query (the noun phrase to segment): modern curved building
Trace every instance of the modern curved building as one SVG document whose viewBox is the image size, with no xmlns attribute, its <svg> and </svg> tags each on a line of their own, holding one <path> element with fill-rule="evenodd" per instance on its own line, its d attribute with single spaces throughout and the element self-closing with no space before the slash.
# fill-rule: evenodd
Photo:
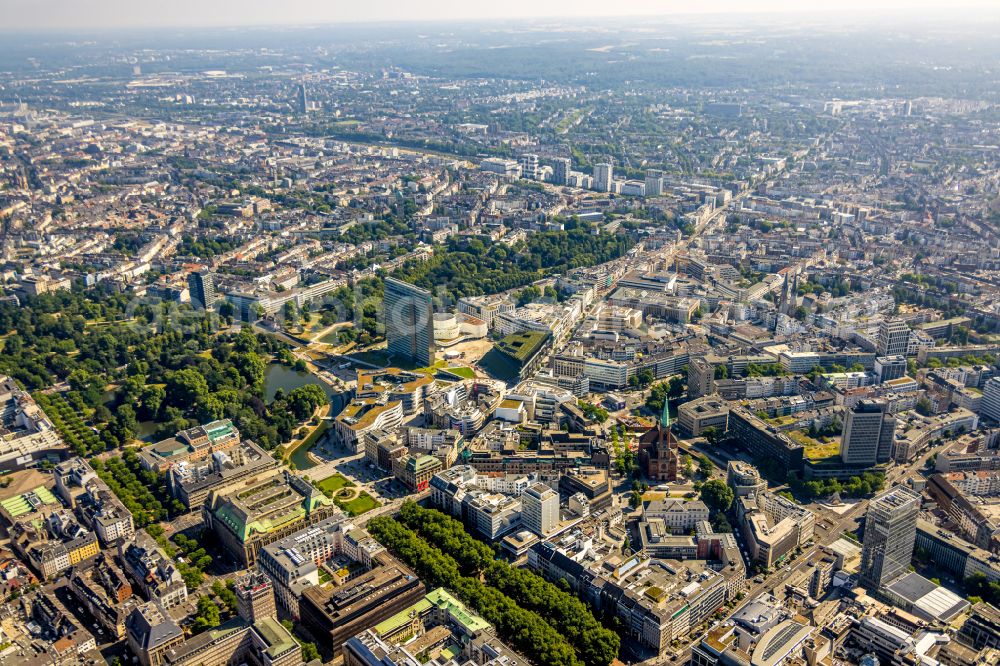
<svg viewBox="0 0 1000 666">
<path fill-rule="evenodd" d="M 751 666 L 776 666 L 785 662 L 788 657 L 801 650 L 802 646 L 816 629 L 813 627 L 788 619 L 768 630 L 759 640 L 751 655 Z"/>
<path fill-rule="evenodd" d="M 401 401 L 388 401 L 378 398 L 359 398 L 348 404 L 334 422 L 334 427 L 340 441 L 345 447 L 354 449 L 358 454 L 364 450 L 363 437 L 366 433 L 378 430 L 394 430 L 402 424 L 404 413 Z"/>
<path fill-rule="evenodd" d="M 767 490 L 767 483 L 761 477 L 757 468 L 749 463 L 737 460 L 730 460 L 727 466 L 727 483 L 733 490 L 736 497 L 742 497 L 760 494 Z"/>
<path fill-rule="evenodd" d="M 433 318 L 434 340 L 439 345 L 447 345 L 454 344 L 464 339 L 477 339 L 485 337 L 488 332 L 487 324 L 482 319 L 463 313 L 434 313 Z"/>
<path fill-rule="evenodd" d="M 359 370 L 355 394 L 358 399 L 379 398 L 384 402 L 401 402 L 404 414 L 411 415 L 423 409 L 423 400 L 434 387 L 434 377 L 426 372 L 410 372 L 391 367 L 380 370 Z"/>
</svg>

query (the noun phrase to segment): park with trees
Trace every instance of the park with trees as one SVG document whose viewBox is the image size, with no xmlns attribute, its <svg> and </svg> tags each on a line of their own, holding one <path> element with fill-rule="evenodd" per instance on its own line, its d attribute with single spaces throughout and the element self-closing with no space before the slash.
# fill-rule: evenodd
<svg viewBox="0 0 1000 666">
<path fill-rule="evenodd" d="M 218 321 L 187 310 L 170 311 L 171 303 L 130 303 L 124 295 L 74 290 L 57 292 L 27 299 L 24 308 L 0 302 L 0 330 L 13 331 L 4 339 L 4 354 L 0 356 L 0 373 L 10 375 L 32 392 L 73 452 L 84 457 L 127 446 L 135 440 L 140 422 L 153 422 L 157 438 L 171 436 L 180 430 L 219 418 L 231 418 L 243 436 L 269 450 L 290 439 L 298 425 L 326 400 L 319 387 L 296 389 L 269 402 L 263 397 L 267 363 L 287 348 L 283 343 L 245 327 L 237 332 L 217 328 Z M 65 381 L 65 387 L 57 393 L 39 391 Z"/>
<path fill-rule="evenodd" d="M 574 268 L 602 263 L 623 256 L 631 246 L 631 241 L 621 234 L 595 233 L 593 227 L 581 222 L 565 230 L 545 231 L 533 234 L 526 240 L 512 246 L 502 243 L 495 243 L 484 237 L 452 237 L 447 240 L 445 249 L 424 260 L 409 260 L 391 275 L 426 289 L 439 296 L 447 294 L 454 298 L 497 293 L 526 285 L 553 274 L 566 272 Z"/>
</svg>

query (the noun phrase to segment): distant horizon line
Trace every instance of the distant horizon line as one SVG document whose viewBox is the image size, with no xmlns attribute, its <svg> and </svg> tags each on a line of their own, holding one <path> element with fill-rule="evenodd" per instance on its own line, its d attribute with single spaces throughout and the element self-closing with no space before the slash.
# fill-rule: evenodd
<svg viewBox="0 0 1000 666">
<path fill-rule="evenodd" d="M 891 18 L 898 23 L 906 24 L 928 19 L 952 18 L 948 23 L 960 23 L 990 17 L 1000 20 L 1000 4 L 990 7 L 974 4 L 960 4 L 947 7 L 916 6 L 903 9 L 876 6 L 869 9 L 847 8 L 795 8 L 756 10 L 701 9 L 697 11 L 672 10 L 667 12 L 608 15 L 604 14 L 575 14 L 571 16 L 550 15 L 544 16 L 525 15 L 496 17 L 465 17 L 422 19 L 387 19 L 365 18 L 334 21 L 295 21 L 276 23 L 241 23 L 165 24 L 140 23 L 114 26 L 49 26 L 0 27 L 0 35 L 41 34 L 70 36 L 75 35 L 184 30 L 206 31 L 213 30 L 231 31 L 276 29 L 281 30 L 308 29 L 312 30 L 366 26 L 377 27 L 507 24 L 560 21 L 566 24 L 578 24 L 597 20 L 621 22 L 650 20 L 690 22 L 701 17 L 716 17 L 723 15 L 764 19 L 781 16 L 786 18 L 835 17 L 847 19 L 851 23 L 870 23 L 874 19 Z"/>
</svg>

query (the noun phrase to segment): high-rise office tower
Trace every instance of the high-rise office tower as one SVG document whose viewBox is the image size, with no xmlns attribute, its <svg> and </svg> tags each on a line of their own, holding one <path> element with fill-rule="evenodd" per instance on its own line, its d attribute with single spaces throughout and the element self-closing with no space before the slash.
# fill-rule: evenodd
<svg viewBox="0 0 1000 666">
<path fill-rule="evenodd" d="M 702 357 L 695 357 L 688 362 L 688 391 L 689 397 L 693 399 L 711 394 L 713 389 L 714 371 L 714 366 Z"/>
<path fill-rule="evenodd" d="M 980 411 L 980 415 L 989 419 L 1000 422 L 1000 377 L 992 377 L 983 385 L 983 394 Z"/>
<path fill-rule="evenodd" d="M 788 314 L 789 308 L 789 301 L 790 285 L 789 274 L 787 271 L 784 275 L 778 303 L 778 311 L 783 314 Z"/>
<path fill-rule="evenodd" d="M 651 170 L 646 170 L 645 183 L 645 196 L 649 197 L 654 196 L 659 196 L 662 194 L 663 180 L 663 172 L 659 170 Z"/>
<path fill-rule="evenodd" d="M 889 356 L 900 355 L 905 356 L 907 352 L 910 333 L 909 327 L 901 320 L 883 320 L 880 324 L 878 332 L 877 345 L 877 352 L 878 356 Z"/>
<path fill-rule="evenodd" d="M 841 454 L 842 462 L 849 465 L 870 466 L 891 460 L 896 421 L 895 416 L 888 411 L 888 405 L 885 401 L 873 400 L 861 400 L 846 415 L 841 442 Z"/>
<path fill-rule="evenodd" d="M 567 185 L 569 181 L 569 176 L 572 163 L 570 159 L 566 158 L 557 158 L 553 160 L 553 183 L 559 185 Z"/>
<path fill-rule="evenodd" d="M 879 384 L 885 382 L 905 376 L 908 368 L 905 356 L 891 356 L 889 357 L 876 357 L 874 365 L 874 371 L 878 377 Z"/>
<path fill-rule="evenodd" d="M 297 110 L 302 114 L 308 113 L 308 100 L 306 88 L 304 83 L 300 83 L 297 88 L 296 102 Z"/>
<path fill-rule="evenodd" d="M 271 580 L 265 574 L 258 572 L 253 572 L 239 579 L 235 585 L 235 593 L 237 601 L 237 612 L 247 623 L 254 623 L 266 617 L 276 618 L 276 602 Z"/>
<path fill-rule="evenodd" d="M 524 491 L 521 496 L 522 506 L 522 522 L 529 529 L 540 536 L 544 537 L 552 533 L 558 525 L 559 519 L 559 495 L 550 487 L 542 483 L 535 483 Z"/>
<path fill-rule="evenodd" d="M 188 273 L 188 285 L 192 306 L 198 309 L 211 309 L 216 301 L 216 294 L 214 282 L 214 274 L 206 271 Z"/>
<path fill-rule="evenodd" d="M 536 154 L 523 154 L 520 159 L 520 163 L 522 171 L 522 178 L 529 179 L 537 179 L 539 170 L 539 156 Z"/>
<path fill-rule="evenodd" d="M 613 178 L 613 166 L 609 163 L 601 163 L 594 166 L 593 183 L 593 189 L 602 192 L 609 192 L 612 190 Z"/>
<path fill-rule="evenodd" d="M 917 519 L 921 500 L 920 495 L 906 486 L 897 486 L 884 492 L 871 500 L 866 517 L 859 580 L 862 586 L 872 591 L 876 591 L 908 571 L 915 543 Z"/>
<path fill-rule="evenodd" d="M 393 278 L 386 278 L 384 282 L 384 307 L 385 329 L 388 351 L 391 356 L 409 360 L 421 366 L 431 366 L 434 362 L 435 351 L 433 332 L 433 315 L 431 294 L 427 291 Z"/>
</svg>

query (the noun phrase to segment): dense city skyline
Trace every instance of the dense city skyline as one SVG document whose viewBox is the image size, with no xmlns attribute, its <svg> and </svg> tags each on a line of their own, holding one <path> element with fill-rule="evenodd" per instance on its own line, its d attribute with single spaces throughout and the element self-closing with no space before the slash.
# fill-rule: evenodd
<svg viewBox="0 0 1000 666">
<path fill-rule="evenodd" d="M 384 2 L 0 2 L 0 654 L 0 663 L 27 666 L 992 666 L 1000 663 L 1000 48 L 992 6 L 961 10 L 925 1 L 795 5 L 774 2 L 683 4 Z"/>
</svg>

